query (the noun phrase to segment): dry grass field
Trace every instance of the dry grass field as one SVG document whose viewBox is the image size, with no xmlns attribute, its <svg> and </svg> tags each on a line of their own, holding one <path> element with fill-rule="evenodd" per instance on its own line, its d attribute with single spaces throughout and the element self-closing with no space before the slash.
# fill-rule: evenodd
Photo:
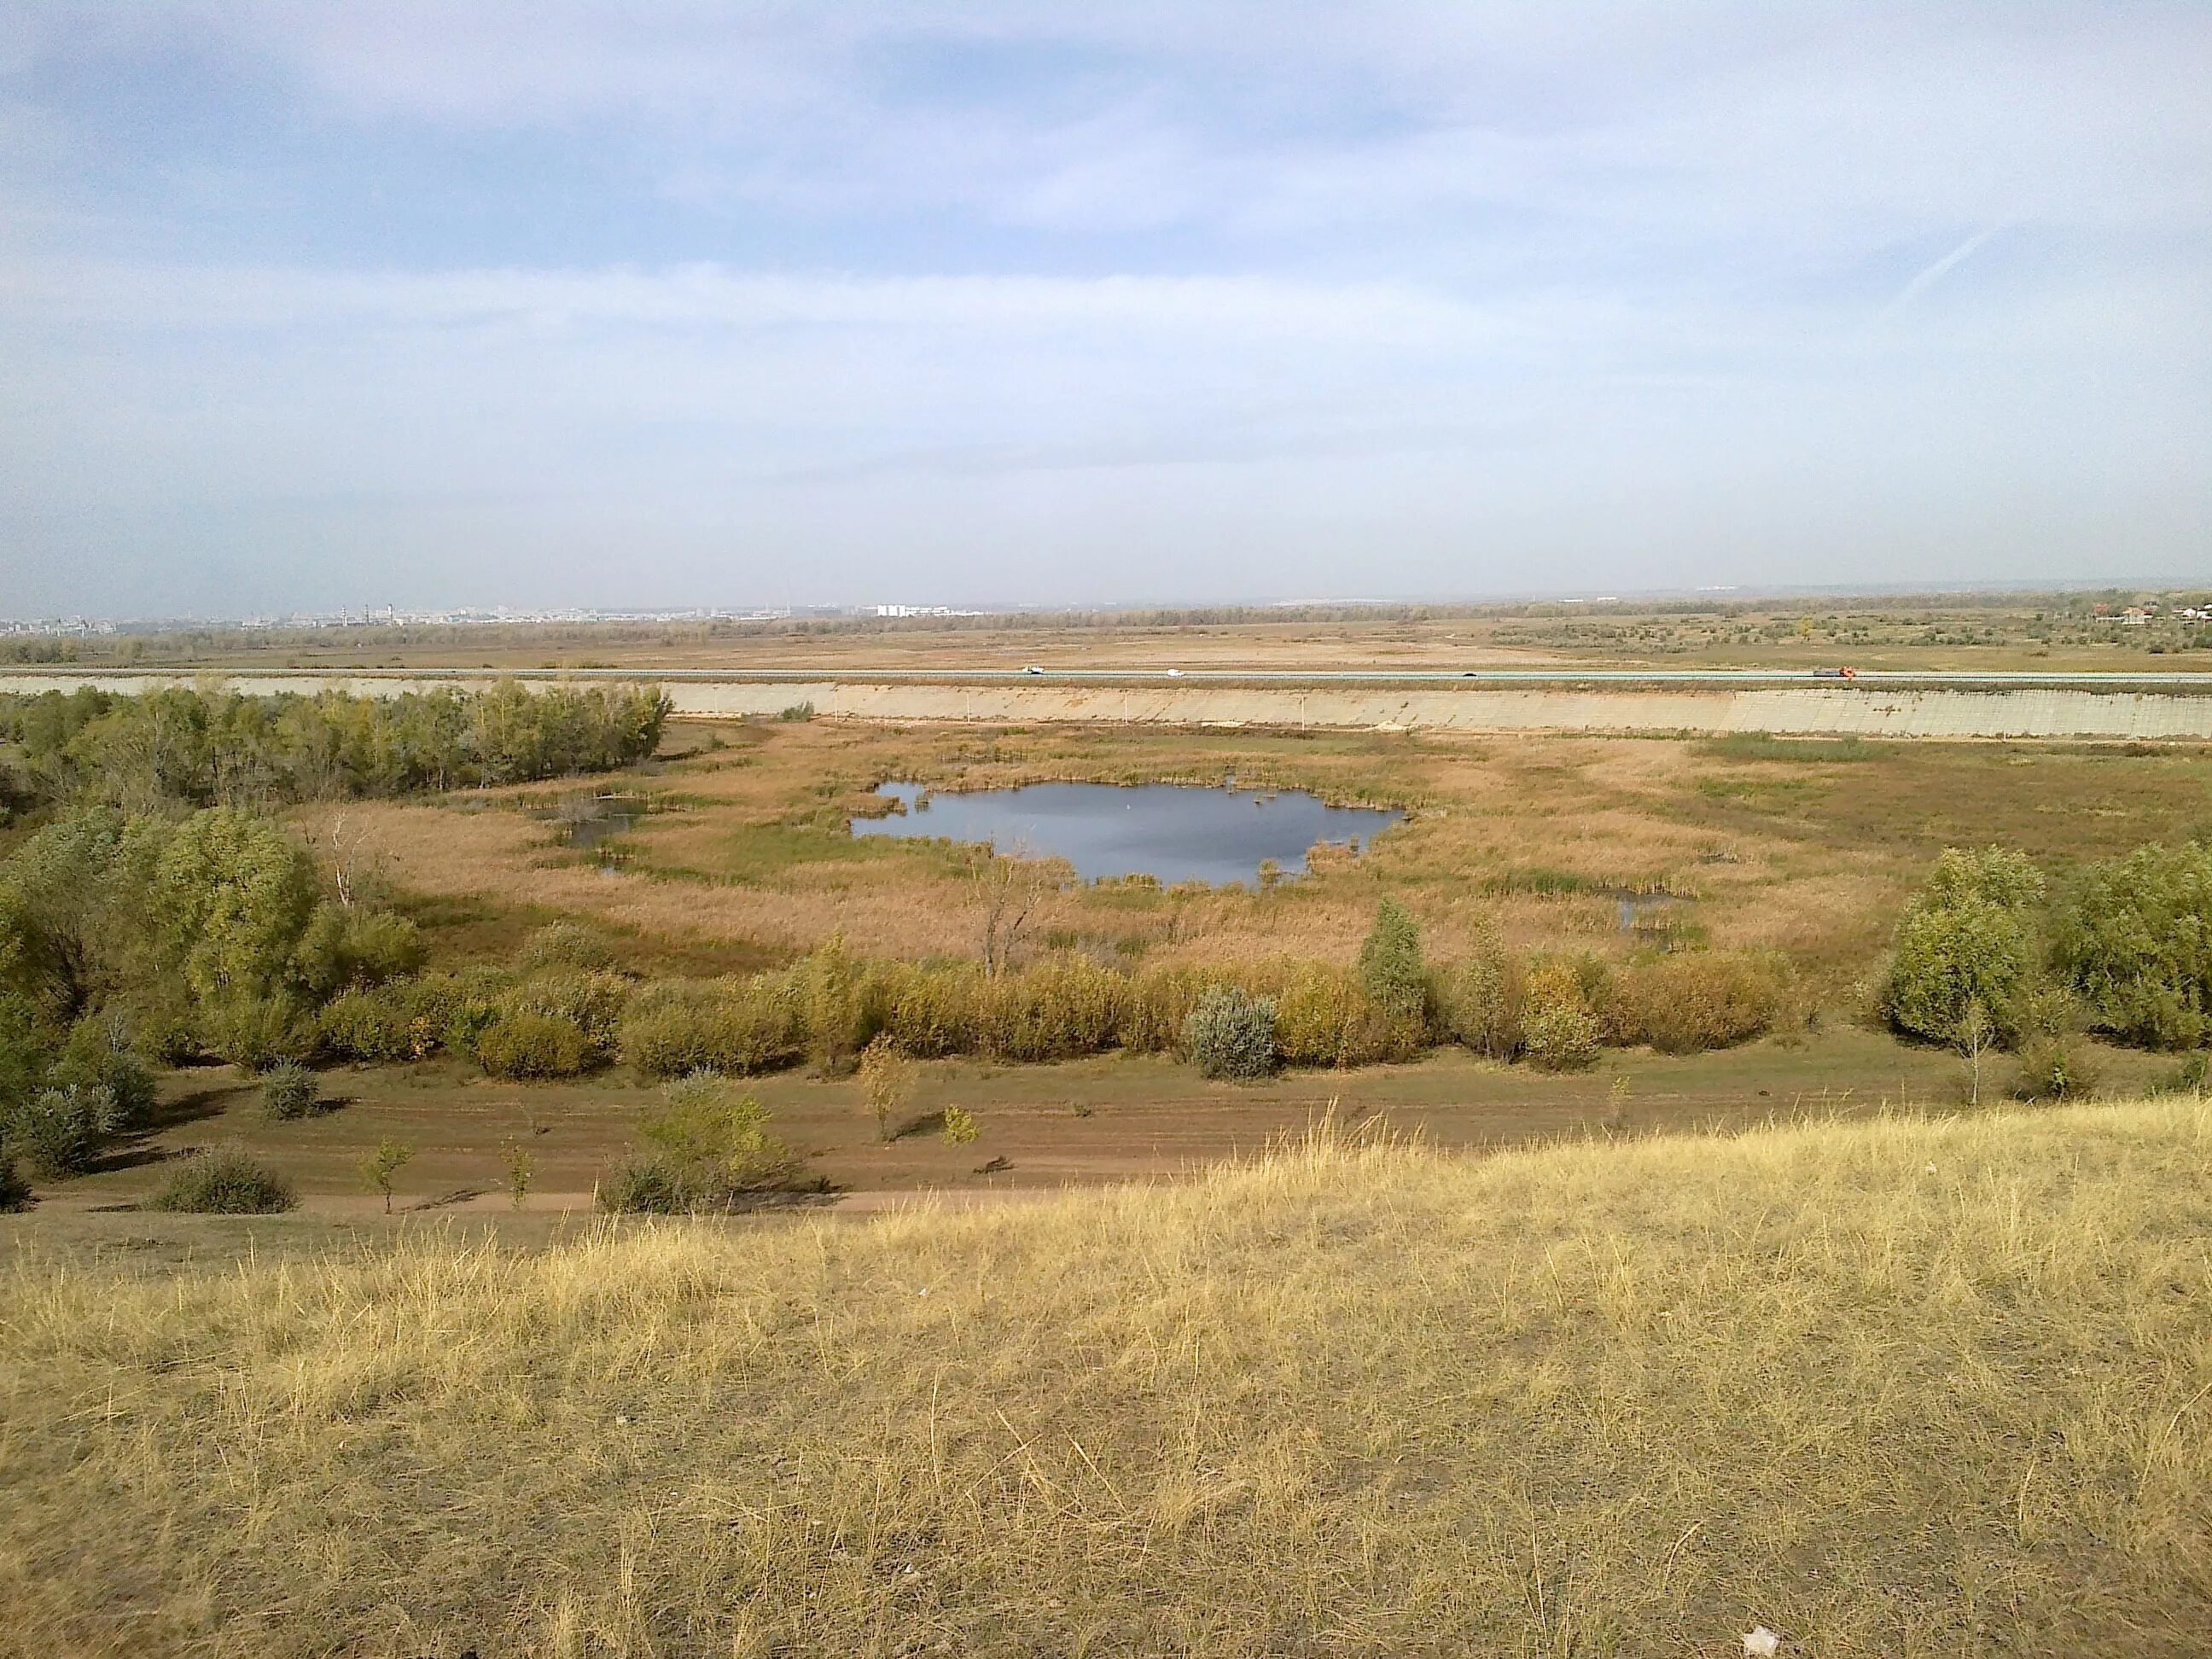
<svg viewBox="0 0 2212 1659">
<path fill-rule="evenodd" d="M 1473 668 L 1807 668 L 1848 662 L 1867 669 L 1996 672 L 2202 671 L 2212 667 L 2212 633 L 2170 620 L 2131 629 L 2092 615 L 2098 603 L 2113 610 L 2152 594 L 2117 592 L 1759 599 L 1724 596 L 1670 605 L 1630 602 L 1445 607 L 1321 607 L 1152 615 L 1053 615 L 892 620 L 819 617 L 762 623 L 732 621 L 204 631 L 68 641 L 69 659 L 90 667 L 289 667 L 338 671 L 402 667 L 866 672 L 1062 667 L 1447 671 Z M 2168 604 L 2204 601 L 2200 593 L 2161 595 Z"/>
<path fill-rule="evenodd" d="M 0 1653 L 20 1656 L 901 1655 L 1733 1655 L 1755 1625 L 1779 1632 L 1790 1656 L 2201 1656 L 2212 1607 L 2212 1108 L 2172 1100 L 1960 1118 L 1883 1120 L 1462 1157 L 1322 1136 L 1180 1185 L 1126 1187 L 981 1212 L 595 1227 L 525 1249 L 446 1224 L 336 1246 L 289 1221 L 206 1223 L 194 1258 L 24 1232 L 0 1285 Z"/>
<path fill-rule="evenodd" d="M 1489 740 L 1448 734 L 890 726 L 816 720 L 682 728 L 672 742 L 689 751 L 608 787 L 641 790 L 656 807 L 617 842 L 615 867 L 565 848 L 550 814 L 563 792 L 545 787 L 344 809 L 353 833 L 367 832 L 400 888 L 435 903 L 421 918 L 495 951 L 520 936 L 501 915 L 570 913 L 598 918 L 647 944 L 746 965 L 790 957 L 838 930 L 864 955 L 975 955 L 981 945 L 981 902 L 961 859 L 938 844 L 850 837 L 847 817 L 881 807 L 867 793 L 887 778 L 968 789 L 1050 780 L 1192 781 L 1311 789 L 1338 801 L 1404 805 L 1413 814 L 1357 860 L 1336 858 L 1272 892 L 1089 886 L 1055 899 L 1037 937 L 1115 962 L 1245 960 L 1280 954 L 1348 961 L 1383 893 L 1403 898 L 1426 928 L 1433 956 L 1458 955 L 1479 927 L 1495 923 L 1518 946 L 1617 953 L 1650 938 L 1622 932 L 1619 889 L 1667 898 L 1638 910 L 1642 924 L 1721 946 L 1779 948 L 1821 968 L 1839 996 L 1874 967 L 1903 899 L 1945 844 L 2004 842 L 2061 870 L 2074 862 L 2212 829 L 2212 754 L 2192 748 L 1554 737 Z"/>
</svg>

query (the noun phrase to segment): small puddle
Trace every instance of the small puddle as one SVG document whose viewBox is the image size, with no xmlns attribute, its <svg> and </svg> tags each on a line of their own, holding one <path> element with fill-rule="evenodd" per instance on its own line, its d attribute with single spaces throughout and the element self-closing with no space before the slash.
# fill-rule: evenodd
<svg viewBox="0 0 2212 1659">
<path fill-rule="evenodd" d="M 559 829 L 563 844 L 578 850 L 599 852 L 602 863 L 611 865 L 616 861 L 616 850 L 604 845 L 633 829 L 650 809 L 644 797 L 619 794 L 599 795 L 580 794 L 564 798 L 552 808 L 538 811 L 535 816 Z"/>
<path fill-rule="evenodd" d="M 1305 872 L 1310 848 L 1325 843 L 1347 846 L 1356 851 L 1407 816 L 1400 810 L 1333 805 L 1310 793 L 1166 784 L 1133 786 L 1055 783 L 973 793 L 933 793 L 918 784 L 893 781 L 877 791 L 895 803 L 887 816 L 853 819 L 852 834 L 990 844 L 1003 854 L 1064 859 L 1087 881 L 1146 875 L 1168 886 L 1188 882 L 1229 884 L 1259 881 L 1265 865 L 1287 878 Z"/>
</svg>

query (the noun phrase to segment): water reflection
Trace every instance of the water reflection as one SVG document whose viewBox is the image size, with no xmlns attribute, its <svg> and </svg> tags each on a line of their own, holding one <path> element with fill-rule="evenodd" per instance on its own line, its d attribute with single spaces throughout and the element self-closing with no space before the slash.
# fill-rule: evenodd
<svg viewBox="0 0 2212 1659">
<path fill-rule="evenodd" d="M 1193 881 L 1220 884 L 1255 881 L 1267 863 L 1290 877 L 1305 872 L 1308 849 L 1318 842 L 1363 844 L 1406 816 L 1397 810 L 1334 806 L 1312 794 L 1298 791 L 1259 792 L 1164 784 L 1135 787 L 1054 782 L 996 791 L 933 794 L 917 784 L 894 781 L 878 790 L 905 807 L 881 818 L 854 818 L 853 834 L 990 843 L 1003 852 L 1066 859 L 1086 880 L 1145 874 L 1168 884 Z"/>
</svg>

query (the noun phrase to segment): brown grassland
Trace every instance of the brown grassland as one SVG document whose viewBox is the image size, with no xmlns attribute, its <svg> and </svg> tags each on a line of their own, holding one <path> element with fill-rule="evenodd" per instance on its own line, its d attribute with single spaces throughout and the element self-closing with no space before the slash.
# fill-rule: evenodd
<svg viewBox="0 0 2212 1659">
<path fill-rule="evenodd" d="M 788 958 L 839 931 L 858 952 L 915 957 L 979 952 L 982 911 L 964 860 L 940 843 L 851 838 L 847 818 L 882 808 L 868 792 L 890 778 L 969 789 L 1051 780 L 1200 782 L 1311 789 L 1337 801 L 1409 806 L 1413 817 L 1357 860 L 1336 856 L 1271 892 L 1088 886 L 1055 899 L 1037 938 L 1115 962 L 1231 962 L 1282 954 L 1348 962 L 1384 893 L 1409 904 L 1438 957 L 1462 954 L 1478 927 L 1495 924 L 1516 946 L 1619 953 L 1665 933 L 1724 947 L 1780 949 L 1821 967 L 1838 995 L 1874 968 L 1901 902 L 1945 844 L 2002 842 L 2054 867 L 2212 829 L 2212 755 L 2199 748 L 1556 737 L 1486 739 L 1453 734 L 906 726 L 813 720 L 677 728 L 657 776 L 625 779 L 656 807 L 617 842 L 614 866 L 570 852 L 544 818 L 563 792 L 538 787 L 344 809 L 354 834 L 368 836 L 400 888 L 428 901 L 421 920 L 511 945 L 514 930 L 484 929 L 503 908 L 579 913 L 640 938 L 761 959 Z M 1642 909 L 1644 934 L 1624 934 L 1608 889 L 1673 898 Z"/>
<path fill-rule="evenodd" d="M 1059 614 L 894 620 L 832 617 L 448 627 L 416 626 L 184 632 L 66 641 L 67 659 L 89 667 L 624 669 L 653 672 L 999 670 L 1033 663 L 1049 667 L 1444 671 L 1473 668 L 1802 668 L 1848 663 L 1872 670 L 2192 672 L 2212 668 L 2212 631 L 2166 617 L 2148 627 L 2123 627 L 2092 613 L 2153 598 L 2202 605 L 2205 593 L 2084 592 L 1764 599 L 1718 595 L 1696 601 L 1440 606 L 1304 607 L 1142 614 Z"/>
<path fill-rule="evenodd" d="M 275 1656 L 1102 1655 L 1733 1655 L 1755 1623 L 1781 1632 L 1792 1656 L 2200 1656 L 2212 1619 L 2212 1108 L 2171 1099 L 1957 1117 L 1896 1118 L 1461 1156 L 1322 1133 L 1184 1183 L 1127 1186 L 982 1212 L 581 1226 L 538 1249 L 421 1221 L 346 1244 L 297 1220 L 194 1223 L 194 1254 L 67 1244 L 22 1218 L 0 1287 L 0 1654 Z"/>
</svg>

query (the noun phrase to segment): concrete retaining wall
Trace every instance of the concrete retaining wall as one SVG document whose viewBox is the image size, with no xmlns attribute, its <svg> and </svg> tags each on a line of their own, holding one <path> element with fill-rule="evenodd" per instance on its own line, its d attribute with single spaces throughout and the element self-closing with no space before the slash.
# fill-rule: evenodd
<svg viewBox="0 0 2212 1659">
<path fill-rule="evenodd" d="M 1107 685 L 897 683 L 827 678 L 817 681 L 674 680 L 665 686 L 678 717 L 769 715 L 801 703 L 826 716 L 881 720 L 1028 723 L 1089 721 L 1143 725 L 1311 726 L 1364 729 L 1443 729 L 1470 732 L 1755 732 L 1910 738 L 2081 738 L 2212 740 L 2212 696 L 2055 689 L 1980 690 L 1778 687 L 1583 690 L 1565 689 L 1173 686 L 1124 688 Z M 222 683 L 252 696 L 335 689 L 377 696 L 428 690 L 459 678 L 240 674 Z M 202 681 L 180 676 L 0 674 L 0 691 L 33 692 L 96 684 L 122 693 Z"/>
</svg>

